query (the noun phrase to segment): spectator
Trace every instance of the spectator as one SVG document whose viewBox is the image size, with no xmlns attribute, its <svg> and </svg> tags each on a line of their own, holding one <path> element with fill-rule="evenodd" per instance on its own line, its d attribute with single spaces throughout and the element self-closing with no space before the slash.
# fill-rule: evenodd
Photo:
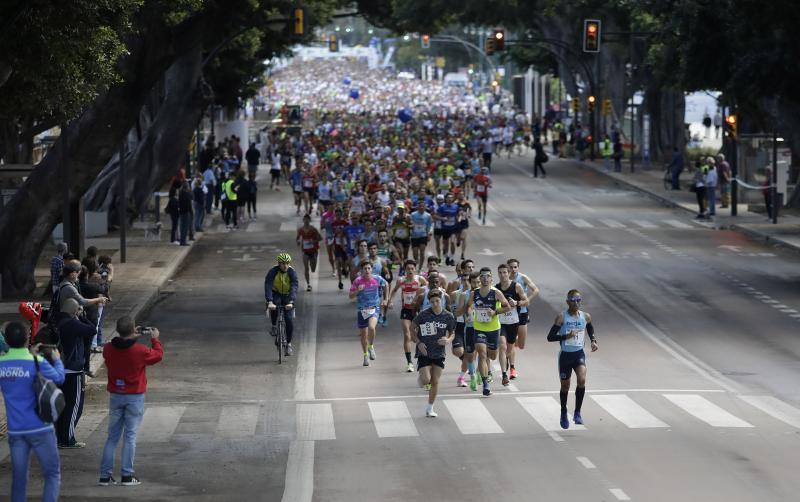
<svg viewBox="0 0 800 502">
<path fill-rule="evenodd" d="M 695 163 L 695 171 L 692 183 L 692 189 L 695 193 L 699 209 L 696 219 L 704 219 L 706 215 L 705 212 L 705 175 L 703 165 L 702 167 L 699 159 Z"/>
<path fill-rule="evenodd" d="M 75 299 L 70 298 L 65 301 L 62 311 L 55 315 L 53 320 L 58 326 L 58 331 L 65 374 L 64 382 L 61 386 L 65 400 L 65 407 L 56 424 L 56 433 L 59 448 L 70 449 L 86 447 L 85 443 L 76 441 L 75 436 L 75 429 L 82 414 L 83 409 L 85 381 L 84 376 L 84 369 L 87 352 L 85 348 L 91 341 L 96 332 L 95 327 L 84 318 L 78 318 L 82 311 Z"/>
<path fill-rule="evenodd" d="M 64 266 L 64 256 L 68 251 L 68 245 L 64 242 L 59 242 L 56 247 L 56 254 L 51 261 L 51 282 L 52 294 L 55 295 L 61 280 L 62 271 Z"/>
<path fill-rule="evenodd" d="M 90 259 L 96 262 L 97 262 L 98 256 L 98 251 L 97 247 L 93 246 L 90 246 L 86 248 L 86 254 L 84 258 L 84 260 L 86 259 Z"/>
<path fill-rule="evenodd" d="M 209 164 L 203 173 L 203 182 L 206 188 L 206 199 L 205 204 L 206 214 L 211 214 L 217 182 L 216 175 L 212 164 Z"/>
<path fill-rule="evenodd" d="M 613 144 L 614 172 L 621 172 L 622 160 L 624 155 L 623 146 L 619 133 L 615 131 L 616 138 Z"/>
<path fill-rule="evenodd" d="M 721 153 L 717 155 L 717 165 L 718 185 L 720 189 L 721 204 L 721 208 L 725 208 L 729 207 L 730 201 L 731 188 L 732 172 L 729 163 L 725 160 L 725 156 Z"/>
<path fill-rule="evenodd" d="M 178 237 L 179 207 L 178 195 L 177 191 L 170 190 L 169 200 L 164 211 L 171 216 L 171 238 L 170 242 L 173 244 L 179 244 Z"/>
<path fill-rule="evenodd" d="M 722 125 L 722 117 L 718 108 L 713 118 L 713 122 L 715 134 L 714 135 L 715 139 L 719 139 L 720 130 Z"/>
<path fill-rule="evenodd" d="M 108 438 L 105 444 L 100 469 L 99 485 L 106 486 L 116 483 L 113 477 L 115 451 L 120 438 L 124 434 L 121 462 L 121 483 L 128 486 L 140 484 L 140 480 L 135 476 L 134 463 L 136 440 L 136 434 L 144 414 L 144 403 L 147 384 L 146 373 L 146 366 L 153 365 L 161 361 L 163 357 L 163 347 L 159 339 L 160 333 L 156 328 L 149 328 L 151 339 L 151 348 L 137 343 L 137 339 L 145 330 L 134 328 L 134 320 L 126 315 L 117 320 L 116 328 L 119 335 L 104 347 L 103 355 L 108 372 L 109 412 Z"/>
<path fill-rule="evenodd" d="M 100 255 L 98 258 L 98 267 L 99 273 L 104 281 L 108 284 L 110 289 L 110 283 L 113 283 L 114 269 L 111 257 L 107 255 Z"/>
<path fill-rule="evenodd" d="M 188 182 L 184 182 L 181 186 L 178 195 L 178 212 L 180 220 L 180 246 L 189 246 L 187 239 L 189 237 L 189 233 L 191 222 L 192 202 L 193 202 L 191 189 Z"/>
<path fill-rule="evenodd" d="M 81 273 L 78 278 L 78 282 L 80 291 L 83 296 L 88 299 L 93 299 L 102 296 L 108 296 L 108 283 L 103 280 L 94 262 L 90 260 L 84 260 L 85 264 Z M 90 343 L 85 346 L 86 352 L 84 372 L 92 378 L 94 375 L 90 373 L 89 366 L 90 352 L 100 352 L 98 345 L 102 346 L 102 339 L 100 325 L 101 313 L 104 309 L 104 305 L 88 305 L 85 309 L 86 319 L 94 326 L 96 331 Z"/>
<path fill-rule="evenodd" d="M 76 261 L 72 260 L 65 263 L 62 277 L 57 294 L 58 303 L 55 309 L 51 305 L 51 312 L 61 311 L 66 300 L 71 298 L 76 300 L 80 307 L 84 307 L 88 305 L 105 304 L 109 300 L 103 296 L 92 299 L 88 299 L 82 296 L 78 288 L 78 276 L 81 271 L 81 265 Z"/>
<path fill-rule="evenodd" d="M 0 329 L 0 355 L 2 355 L 8 352 L 9 351 L 9 347 L 5 340 L 4 335 L 2 329 Z"/>
<path fill-rule="evenodd" d="M 194 217 L 193 225 L 195 232 L 203 232 L 203 226 L 205 214 L 206 196 L 207 190 L 200 175 L 194 181 L 193 195 Z"/>
<path fill-rule="evenodd" d="M 542 164 L 547 160 L 547 156 L 544 150 L 543 146 L 539 137 L 535 135 L 534 139 L 533 148 L 535 152 L 534 161 L 534 177 L 537 178 L 540 170 L 543 178 L 546 177 L 546 172 Z"/>
<path fill-rule="evenodd" d="M 718 180 L 718 175 L 715 166 L 715 161 L 713 157 L 708 157 L 706 161 L 707 163 L 707 169 L 705 177 L 706 194 L 708 211 L 708 216 L 711 217 L 716 215 L 715 209 L 716 207 L 716 188 Z"/>
<path fill-rule="evenodd" d="M 248 174 L 255 175 L 260 161 L 261 153 L 256 147 L 255 143 L 251 143 L 250 146 L 245 155 L 247 162 Z"/>
<path fill-rule="evenodd" d="M 8 438 L 12 467 L 11 502 L 22 502 L 27 501 L 27 484 L 30 453 L 32 449 L 43 472 L 44 482 L 42 501 L 55 502 L 59 499 L 60 477 L 60 462 L 53 425 L 42 421 L 36 413 L 36 397 L 33 384 L 37 372 L 34 358 L 39 363 L 39 373 L 58 384 L 64 382 L 64 367 L 57 349 L 46 353 L 46 360 L 27 351 L 29 333 L 21 323 L 11 322 L 6 325 L 4 332 L 9 349 L 7 354 L 0 356 L 0 387 L 5 403 L 8 426 Z"/>
</svg>

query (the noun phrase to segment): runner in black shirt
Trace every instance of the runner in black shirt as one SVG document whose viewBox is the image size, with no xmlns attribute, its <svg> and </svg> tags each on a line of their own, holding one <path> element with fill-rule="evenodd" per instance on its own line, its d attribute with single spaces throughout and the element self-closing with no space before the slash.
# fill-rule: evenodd
<svg viewBox="0 0 800 502">
<path fill-rule="evenodd" d="M 436 417 L 433 406 L 438 390 L 438 382 L 443 370 L 446 353 L 446 345 L 452 342 L 454 337 L 455 319 L 453 315 L 443 307 L 442 292 L 438 289 L 431 289 L 428 293 L 428 299 L 432 307 L 422 311 L 412 320 L 412 337 L 417 345 L 419 378 L 420 386 L 430 385 L 428 404 L 426 411 L 426 417 Z"/>
</svg>

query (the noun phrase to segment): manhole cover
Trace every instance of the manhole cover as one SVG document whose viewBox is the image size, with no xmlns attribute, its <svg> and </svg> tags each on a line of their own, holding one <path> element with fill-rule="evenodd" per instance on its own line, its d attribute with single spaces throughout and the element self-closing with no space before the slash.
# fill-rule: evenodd
<svg viewBox="0 0 800 502">
<path fill-rule="evenodd" d="M 150 267 L 153 268 L 162 268 L 166 266 L 166 262 L 164 261 L 153 261 Z"/>
</svg>

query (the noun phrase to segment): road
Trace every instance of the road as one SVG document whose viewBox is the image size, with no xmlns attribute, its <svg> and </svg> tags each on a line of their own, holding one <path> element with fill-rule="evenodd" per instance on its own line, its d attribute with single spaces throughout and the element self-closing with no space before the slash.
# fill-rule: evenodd
<svg viewBox="0 0 800 502">
<path fill-rule="evenodd" d="M 144 483 L 135 488 L 93 486 L 105 433 L 105 393 L 95 384 L 78 436 L 90 444 L 86 450 L 62 451 L 64 500 L 216 500 L 351 501 L 479 500 L 498 496 L 540 500 L 704 500 L 713 501 L 796 500 L 800 487 L 795 471 L 800 433 L 800 340 L 800 298 L 797 254 L 751 242 L 736 232 L 711 230 L 684 212 L 663 208 L 644 196 L 614 187 L 604 176 L 566 161 L 551 160 L 546 179 L 531 179 L 528 159 L 496 160 L 487 226 L 471 225 L 468 252 L 478 265 L 494 267 L 513 255 L 543 292 L 534 303 L 527 348 L 518 354 L 520 377 L 505 389 L 496 382 L 488 399 L 455 385 L 458 360 L 449 356 L 437 405 L 438 418 L 424 418 L 426 394 L 415 385 L 415 375 L 405 373 L 397 311 L 390 314 L 389 328 L 379 328 L 376 362 L 364 369 L 354 321 L 355 308 L 337 288 L 326 259 L 314 279 L 314 293 L 300 293 L 297 351 L 287 364 L 277 365 L 274 349 L 264 333 L 262 277 L 279 249 L 293 249 L 294 216 L 286 193 L 262 195 L 261 218 L 235 233 L 212 232 L 195 246 L 172 288 L 140 323 L 160 327 L 166 351 L 165 361 L 148 372 L 147 410 L 137 451 L 137 474 Z M 583 412 L 586 427 L 558 427 L 557 345 L 546 343 L 546 334 L 571 287 L 581 289 L 585 309 L 592 314 L 601 350 L 588 357 L 588 390 Z M 4 462 L 0 479 L 9 480 L 8 462 Z"/>
</svg>

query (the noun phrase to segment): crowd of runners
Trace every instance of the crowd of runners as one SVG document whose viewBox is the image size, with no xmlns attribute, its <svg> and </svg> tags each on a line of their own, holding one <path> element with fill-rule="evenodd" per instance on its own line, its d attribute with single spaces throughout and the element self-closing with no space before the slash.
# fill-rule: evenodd
<svg viewBox="0 0 800 502">
<path fill-rule="evenodd" d="M 519 377 L 515 353 L 525 347 L 531 304 L 540 292 L 536 284 L 520 270 L 520 261 L 512 257 L 495 269 L 476 264 L 468 255 L 469 226 L 485 223 L 491 184 L 492 159 L 497 155 L 521 154 L 532 142 L 530 126 L 524 115 L 515 110 L 508 95 L 474 92 L 427 81 L 395 79 L 387 70 L 371 70 L 357 62 L 337 61 L 296 62 L 275 73 L 269 99 L 274 110 L 297 104 L 303 108 L 304 122 L 301 131 L 272 130 L 267 153 L 274 191 L 287 184 L 294 197 L 295 212 L 304 219 L 296 237 L 307 292 L 312 290 L 310 274 L 316 271 L 320 253 L 327 257 L 328 269 L 342 291 L 347 284 L 350 299 L 356 302 L 355 314 L 363 366 L 368 367 L 377 359 L 375 344 L 377 327 L 402 332 L 403 370 L 419 373 L 419 384 L 430 392 L 426 416 L 436 417 L 433 407 L 448 348 L 461 365 L 456 385 L 491 396 L 493 380 L 492 361 L 499 361 L 501 385 L 506 386 Z M 569 291 L 566 309 L 556 320 L 547 339 L 561 343 L 559 361 L 562 406 L 561 427 L 568 428 L 566 403 L 572 371 L 577 377 L 574 423 L 582 423 L 580 411 L 586 377 L 584 337 L 590 338 L 592 351 L 597 349 L 590 314 L 580 311 L 580 292 Z M 287 263 L 288 255 L 282 254 L 280 269 L 273 269 L 265 285 L 270 308 L 288 304 L 287 317 L 291 314 L 299 279 Z M 388 326 L 387 312 L 399 311 L 399 326 Z"/>
</svg>

